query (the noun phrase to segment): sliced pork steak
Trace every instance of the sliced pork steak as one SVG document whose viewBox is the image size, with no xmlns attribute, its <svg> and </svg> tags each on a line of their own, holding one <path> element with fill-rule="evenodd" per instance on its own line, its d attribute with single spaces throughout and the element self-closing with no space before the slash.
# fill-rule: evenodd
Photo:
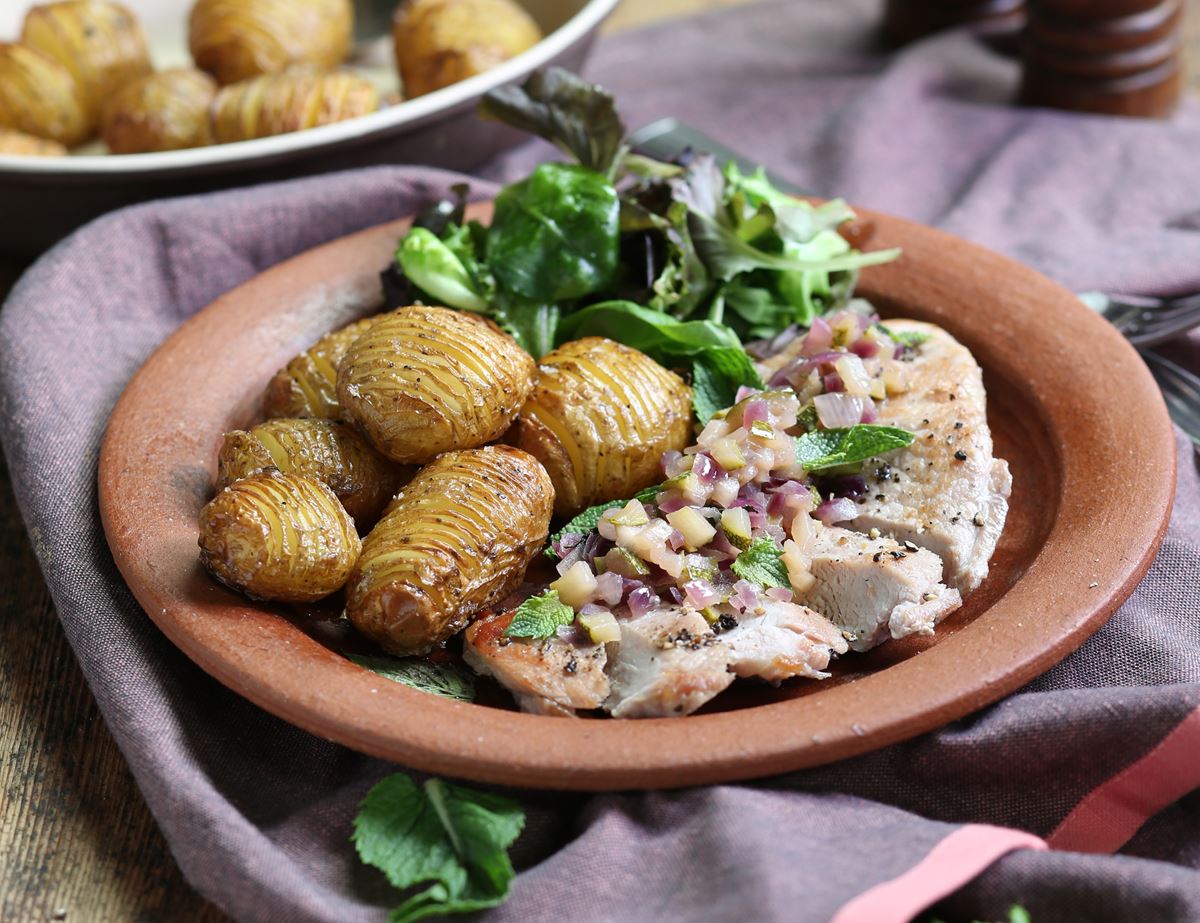
<svg viewBox="0 0 1200 923">
<path fill-rule="evenodd" d="M 511 610 L 479 618 L 465 629 L 463 651 L 466 662 L 480 674 L 491 676 L 511 692 L 522 710 L 542 714 L 570 716 L 576 711 L 600 708 L 609 695 L 610 685 L 604 670 L 607 660 L 605 647 L 601 645 L 578 646 L 556 637 L 538 641 L 506 638 L 503 634 L 514 616 Z"/>
<path fill-rule="evenodd" d="M 699 613 L 670 607 L 653 610 L 639 617 L 620 621 L 621 637 L 609 667 L 611 693 L 604 707 L 615 717 L 671 717 L 690 714 L 729 686 L 735 675 L 729 671 L 729 650 Z"/>
<path fill-rule="evenodd" d="M 829 674 L 824 671 L 834 654 L 844 653 L 847 649 L 847 643 L 842 631 L 825 617 L 804 606 L 767 599 L 763 601 L 761 614 L 742 618 L 736 626 L 722 633 L 719 637 L 729 650 L 729 667 L 738 677 L 756 677 L 776 683 L 793 677 L 826 678 Z"/>
<path fill-rule="evenodd" d="M 865 651 L 890 638 L 900 638 L 912 634 L 930 634 L 938 622 L 961 605 L 960 592 L 941 583 L 942 563 L 935 554 L 911 544 L 905 546 L 887 537 L 871 538 L 863 534 L 836 527 L 826 527 L 819 531 L 810 549 L 812 574 L 816 583 L 803 595 L 802 602 L 827 618 L 849 636 L 849 648 L 856 651 Z"/>
<path fill-rule="evenodd" d="M 1012 481 L 1006 461 L 993 458 L 993 444 L 986 417 L 986 398 L 980 368 L 969 351 L 940 327 L 912 320 L 887 321 L 893 331 L 925 334 L 928 338 L 913 351 L 911 361 L 904 363 L 907 390 L 882 402 L 877 423 L 903 427 L 916 435 L 911 446 L 866 466 L 868 491 L 851 526 L 864 532 L 874 528 L 901 541 L 910 541 L 942 557 L 945 582 L 965 594 L 975 589 L 985 576 L 1007 515 Z"/>
</svg>

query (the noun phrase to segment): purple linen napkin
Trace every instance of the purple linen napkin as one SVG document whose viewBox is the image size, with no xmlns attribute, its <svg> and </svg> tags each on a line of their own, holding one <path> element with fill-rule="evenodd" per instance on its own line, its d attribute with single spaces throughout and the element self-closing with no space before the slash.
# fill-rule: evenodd
<svg viewBox="0 0 1200 923">
<path fill-rule="evenodd" d="M 1035 921 L 1200 920 L 1200 806 L 1198 761 L 1173 760 L 1200 720 L 1200 484 L 1190 446 L 1180 439 L 1179 498 L 1163 549 L 1136 593 L 1084 647 L 1017 695 L 931 735 L 844 763 L 755 784 L 662 793 L 593 796 L 520 792 L 530 821 L 513 855 L 520 873 L 508 904 L 484 916 L 498 920 L 900 920 L 967 879 L 1005 849 L 1016 848 L 937 907 L 945 918 L 1000 919 L 1014 901 L 1028 907 Z M 355 806 L 372 783 L 395 768 L 315 738 L 257 709 L 203 674 L 157 632 L 116 575 L 100 529 L 95 500 L 95 460 L 109 410 L 140 363 L 183 319 L 265 267 L 330 238 L 402 215 L 455 179 L 438 171 L 382 168 L 138 207 L 101 219 L 53 250 L 23 278 L 0 313 L 0 429 L 18 499 L 61 619 L 104 714 L 189 882 L 240 921 L 383 921 L 395 895 L 380 876 L 357 863 L 348 839 Z M 885 59 L 867 50 L 873 4 L 768 3 L 612 39 L 599 47 L 590 72 L 616 91 L 632 126 L 666 114 L 680 116 L 811 189 L 934 223 L 1024 259 L 1070 286 L 1148 292 L 1199 289 L 1200 117 L 1190 104 L 1171 123 L 1143 123 L 1017 110 L 998 105 L 1015 86 L 1016 68 L 961 36 L 939 37 Z M 517 176 L 547 150 L 532 144 L 492 166 L 495 180 Z M 1121 849 L 1116 856 L 1037 850 L 1016 829 L 1086 849 Z M 1087 804 L 1126 821 L 1108 830 L 1088 819 Z"/>
</svg>

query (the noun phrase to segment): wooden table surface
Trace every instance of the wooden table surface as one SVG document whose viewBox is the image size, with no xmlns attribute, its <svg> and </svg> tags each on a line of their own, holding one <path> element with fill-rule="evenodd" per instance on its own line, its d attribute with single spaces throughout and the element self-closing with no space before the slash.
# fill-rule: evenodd
<svg viewBox="0 0 1200 923">
<path fill-rule="evenodd" d="M 102 719 L 58 623 L 12 495 L 6 469 L 0 461 L 0 569 L 6 589 L 0 592 L 0 920 L 18 923 L 47 920 L 217 923 L 229 918 L 192 891 L 180 873 Z M 734 5 L 748 0 L 625 0 L 606 27 L 609 32 L 707 8 Z M 1187 52 L 1192 88 L 1200 88 L 1200 0 L 1188 0 Z M 15 270 L 0 264 L 0 299 L 15 278 Z"/>
</svg>

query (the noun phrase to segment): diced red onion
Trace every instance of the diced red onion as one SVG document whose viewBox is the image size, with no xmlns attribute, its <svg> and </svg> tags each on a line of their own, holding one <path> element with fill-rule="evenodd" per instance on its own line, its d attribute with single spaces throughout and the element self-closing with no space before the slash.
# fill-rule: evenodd
<svg viewBox="0 0 1200 923">
<path fill-rule="evenodd" d="M 815 318 L 803 343 L 801 350 L 802 355 L 811 356 L 829 349 L 833 340 L 833 330 L 827 321 L 822 317 Z"/>
<path fill-rule="evenodd" d="M 867 397 L 862 399 L 864 404 L 860 422 L 869 424 L 875 422 L 878 418 L 878 411 L 877 406 L 871 398 Z"/>
<path fill-rule="evenodd" d="M 684 594 L 677 586 L 672 586 L 667 589 L 670 596 L 675 603 L 680 604 L 684 602 Z"/>
<path fill-rule="evenodd" d="M 750 396 L 758 392 L 758 389 L 744 385 L 740 385 L 735 395 L 735 403 L 738 403 Z"/>
<path fill-rule="evenodd" d="M 678 491 L 672 490 L 669 496 L 659 502 L 658 507 L 661 512 L 665 514 L 674 512 L 686 506 L 690 505 L 682 495 Z"/>
<path fill-rule="evenodd" d="M 664 475 L 671 476 L 672 469 L 683 457 L 681 452 L 677 450 L 669 450 L 664 452 L 660 460 L 660 467 Z"/>
<path fill-rule="evenodd" d="M 725 560 L 731 560 L 736 557 L 739 551 L 728 539 L 723 530 L 718 530 L 715 536 L 702 550 L 703 554 Z"/>
<path fill-rule="evenodd" d="M 579 610 L 579 615 L 597 615 L 611 611 L 607 607 L 592 603 L 586 603 Z"/>
<path fill-rule="evenodd" d="M 709 581 L 702 579 L 693 579 L 686 582 L 681 586 L 689 603 L 695 607 L 701 609 L 718 604 L 722 601 L 721 593 L 715 589 Z"/>
<path fill-rule="evenodd" d="M 852 426 L 860 422 L 863 411 L 863 398 L 843 393 L 826 393 L 813 398 L 814 406 L 821 424 L 828 428 L 839 428 Z"/>
<path fill-rule="evenodd" d="M 765 592 L 767 596 L 771 599 L 784 602 L 791 602 L 794 597 L 793 589 L 786 587 L 770 587 Z"/>
<path fill-rule="evenodd" d="M 763 533 L 765 534 L 778 544 L 782 544 L 782 542 L 786 540 L 787 536 L 784 530 L 778 525 L 770 523 L 766 523 L 762 528 Z"/>
<path fill-rule="evenodd" d="M 720 468 L 710 455 L 702 451 L 693 457 L 692 471 L 703 486 L 710 486 L 719 474 Z"/>
<path fill-rule="evenodd" d="M 756 422 L 769 422 L 769 409 L 766 400 L 752 400 L 747 403 L 743 410 L 742 423 L 743 427 L 748 427 Z"/>
<path fill-rule="evenodd" d="M 761 603 L 756 586 L 741 578 L 734 585 L 734 592 L 729 601 L 740 611 L 752 611 L 757 609 Z"/>
<path fill-rule="evenodd" d="M 777 491 L 771 494 L 766 512 L 769 516 L 791 520 L 791 516 L 795 515 L 796 510 L 808 505 L 807 491 L 804 496 L 796 493 L 785 493 L 781 491 Z"/>
<path fill-rule="evenodd" d="M 798 480 L 786 479 L 772 487 L 772 492 L 781 495 L 794 495 L 803 497 L 807 497 L 810 493 L 808 486 Z"/>
<path fill-rule="evenodd" d="M 633 617 L 637 618 L 656 608 L 659 601 L 657 596 L 649 587 L 641 586 L 630 593 L 627 599 L 627 604 Z"/>
<path fill-rule="evenodd" d="M 879 351 L 879 346 L 877 342 L 871 339 L 863 338 L 859 338 L 850 348 L 853 353 L 864 359 L 873 357 L 877 355 Z"/>
<path fill-rule="evenodd" d="M 844 391 L 844 384 L 841 377 L 835 373 L 829 373 L 822 376 L 822 383 L 824 391 L 828 393 L 840 392 Z"/>
<path fill-rule="evenodd" d="M 826 526 L 852 519 L 857 515 L 857 507 L 852 500 L 843 497 L 827 500 L 816 509 L 815 514 Z"/>
<path fill-rule="evenodd" d="M 667 540 L 668 545 L 672 551 L 677 551 L 685 545 L 685 538 L 682 532 L 677 529 L 673 529 Z"/>
<path fill-rule="evenodd" d="M 624 594 L 624 578 L 614 572 L 606 572 L 597 576 L 596 581 L 596 593 L 599 598 L 610 607 L 620 603 Z"/>
</svg>

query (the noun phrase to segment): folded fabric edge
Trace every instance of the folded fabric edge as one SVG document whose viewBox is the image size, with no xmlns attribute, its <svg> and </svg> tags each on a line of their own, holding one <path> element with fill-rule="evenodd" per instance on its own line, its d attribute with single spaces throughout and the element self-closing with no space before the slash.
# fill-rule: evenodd
<svg viewBox="0 0 1200 923">
<path fill-rule="evenodd" d="M 1152 816 L 1200 786 L 1200 763 L 1195 756 L 1200 750 L 1200 706 L 1187 715 L 1152 750 L 1094 789 L 1069 813 L 1047 837 L 1048 846 L 1057 850 L 1093 853 L 1113 853 L 1125 845 Z"/>
<path fill-rule="evenodd" d="M 970 824 L 959 827 L 936 844 L 922 860 L 903 874 L 873 887 L 852 899 L 836 912 L 829 923 L 907 923 L 920 912 L 973 879 L 1005 854 L 1018 849 L 1046 850 L 1047 843 L 1036 835 L 1015 829 L 979 824 Z"/>
</svg>

